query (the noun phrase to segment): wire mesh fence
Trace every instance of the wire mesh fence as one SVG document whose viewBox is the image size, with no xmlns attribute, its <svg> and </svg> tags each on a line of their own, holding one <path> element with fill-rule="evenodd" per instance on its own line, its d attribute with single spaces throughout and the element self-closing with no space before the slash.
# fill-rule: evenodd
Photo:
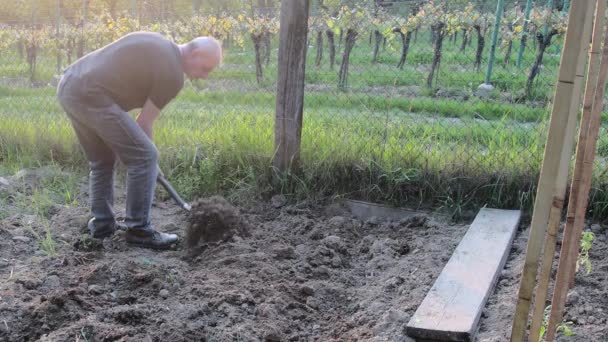
<svg viewBox="0 0 608 342">
<path fill-rule="evenodd" d="M 400 203 L 441 205 L 459 210 L 467 206 L 485 204 L 502 207 L 531 207 L 546 137 L 547 120 L 560 60 L 561 34 L 556 34 L 545 50 L 530 92 L 526 92 L 527 78 L 540 53 L 542 28 L 530 33 L 527 46 L 517 67 L 519 41 L 502 34 L 497 44 L 491 82 L 493 89 L 481 95 L 479 86 L 485 83 L 494 13 L 483 13 L 484 23 L 464 24 L 449 31 L 435 31 L 437 26 L 427 25 L 380 28 L 376 11 L 385 11 L 400 19 L 410 16 L 421 6 L 419 2 L 393 2 L 368 11 L 368 25 L 346 30 L 338 9 L 324 17 L 324 6 L 312 5 L 308 40 L 302 149 L 302 171 L 297 187 L 309 192 L 349 196 Z M 48 160 L 77 164 L 84 161 L 68 122 L 56 100 L 55 87 L 63 69 L 79 57 L 132 31 L 145 30 L 157 31 L 180 44 L 197 35 L 214 35 L 222 40 L 225 50 L 224 63 L 208 80 L 188 81 L 182 93 L 164 110 L 155 135 L 165 173 L 179 175 L 174 182 L 187 195 L 232 188 L 241 199 L 266 190 L 267 179 L 272 173 L 278 37 L 278 7 L 272 2 L 257 7 L 245 1 L 239 10 L 220 9 L 206 12 L 188 3 L 166 1 L 150 2 L 135 0 L 107 8 L 97 8 L 93 2 L 58 3 L 45 11 L 26 6 L 22 18 L 0 16 L 0 110 L 0 159 L 30 163 Z M 603 171 L 608 139 L 600 135 L 593 208 L 603 211 L 606 177 Z M 470 7 L 450 7 L 444 13 L 462 17 Z M 507 22 L 500 30 L 510 30 Z"/>
</svg>

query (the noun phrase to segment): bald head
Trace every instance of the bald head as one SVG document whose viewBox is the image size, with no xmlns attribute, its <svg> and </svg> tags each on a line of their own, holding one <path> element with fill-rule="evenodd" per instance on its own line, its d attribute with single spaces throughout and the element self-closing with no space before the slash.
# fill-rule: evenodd
<svg viewBox="0 0 608 342">
<path fill-rule="evenodd" d="M 216 39 L 212 37 L 198 37 L 186 44 L 180 45 L 180 49 L 183 63 L 184 73 L 191 79 L 202 79 L 207 78 L 209 73 L 215 68 L 221 65 L 223 57 L 221 43 Z"/>
</svg>

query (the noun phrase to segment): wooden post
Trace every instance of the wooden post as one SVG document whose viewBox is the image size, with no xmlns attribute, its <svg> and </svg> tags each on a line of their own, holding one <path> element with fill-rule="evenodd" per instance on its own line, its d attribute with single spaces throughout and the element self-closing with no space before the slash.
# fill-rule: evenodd
<svg viewBox="0 0 608 342">
<path fill-rule="evenodd" d="M 559 209 L 551 210 L 543 255 L 543 260 L 539 277 L 537 289 L 535 293 L 534 307 L 530 332 L 530 340 L 536 341 L 540 333 L 543 318 L 556 245 L 564 198 L 559 198 L 560 204 Z M 589 112 L 586 108 L 590 108 L 595 91 L 595 84 L 597 80 L 597 74 L 599 67 L 599 52 L 601 45 L 603 26 L 603 18 L 594 22 L 592 49 L 590 53 L 590 58 L 583 109 L 583 116 L 579 136 L 579 144 L 577 150 L 577 165 L 582 164 L 581 143 L 585 146 L 586 134 L 589 123 Z M 569 170 L 569 163 L 563 163 L 559 171 L 558 180 L 560 187 L 559 192 L 564 194 Z M 575 83 L 575 93 L 580 95 L 585 74 L 584 69 L 585 64 L 581 63 L 578 68 Z M 569 201 L 569 213 L 576 200 L 577 176 L 575 172 L 572 183 Z M 599 0 L 596 9 L 596 18 L 598 18 L 597 13 L 603 13 L 605 6 L 605 0 Z M 564 160 L 570 160 L 572 150 L 568 150 L 563 156 Z M 578 102 L 573 102 L 572 110 L 578 112 L 579 108 Z M 581 59 L 584 59 L 585 50 L 581 49 Z M 569 128 L 568 133 L 574 134 L 575 128 Z M 576 120 L 571 120 L 568 125 L 576 125 Z M 570 141 L 574 136 L 566 136 L 565 140 Z M 584 23 L 590 27 L 591 19 Z M 586 27 L 585 32 L 590 29 Z"/>
<path fill-rule="evenodd" d="M 308 0 L 281 1 L 279 53 L 278 51 L 277 91 L 275 123 L 275 152 L 273 164 L 276 169 L 282 173 L 288 170 L 297 168 L 299 163 L 304 99 L 305 65 L 307 49 L 309 2 Z"/>
<path fill-rule="evenodd" d="M 608 31 L 604 37 L 604 44 L 600 69 L 591 110 L 588 114 L 588 127 L 585 141 L 579 141 L 580 148 L 585 150 L 580 165 L 578 154 L 573 181 L 572 192 L 576 192 L 576 203 L 569 207 L 558 269 L 556 279 L 556 283 L 552 301 L 552 307 L 547 330 L 547 341 L 553 341 L 556 327 L 562 320 L 568 290 L 575 272 L 575 265 L 577 260 L 585 214 L 592 177 L 593 162 L 595 158 L 596 145 L 603 105 L 603 96 L 608 75 Z M 602 4 L 603 8 L 600 16 L 603 17 L 605 4 Z M 578 178 L 576 189 L 574 182 Z"/>
<path fill-rule="evenodd" d="M 577 116 L 573 102 L 578 105 L 579 97 L 574 92 L 578 65 L 586 60 L 580 52 L 588 43 L 583 23 L 591 18 L 593 6 L 591 1 L 577 1 L 572 4 L 560 67 L 558 82 L 556 88 L 545 152 L 538 185 L 526 254 L 526 258 L 519 290 L 517 304 L 512 329 L 511 342 L 522 342 L 526 331 L 532 295 L 535 286 L 539 260 L 543 247 L 544 239 L 550 215 L 551 207 L 557 208 L 559 204 L 559 199 L 565 196 L 557 190 L 562 187 L 558 182 L 558 171 L 563 163 L 569 163 L 569 158 L 565 158 L 564 150 L 572 149 L 573 141 L 567 141 L 563 138 L 568 136 L 568 128 L 575 129 L 576 125 L 568 125 L 569 120 L 576 120 Z"/>
</svg>

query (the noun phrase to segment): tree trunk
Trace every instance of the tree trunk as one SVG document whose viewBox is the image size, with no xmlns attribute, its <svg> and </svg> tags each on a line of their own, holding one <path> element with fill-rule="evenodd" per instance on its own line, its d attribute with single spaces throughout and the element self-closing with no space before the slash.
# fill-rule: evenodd
<svg viewBox="0 0 608 342">
<path fill-rule="evenodd" d="M 434 55 L 430 72 L 427 79 L 427 88 L 432 89 L 433 78 L 437 70 L 441 60 L 441 56 L 442 44 L 444 36 L 443 28 L 446 25 L 442 22 L 432 25 L 432 31 L 435 32 L 436 37 L 435 42 Z"/>
<path fill-rule="evenodd" d="M 513 42 L 512 39 L 510 39 L 508 44 L 503 63 L 506 67 L 509 64 L 512 51 Z M 513 32 L 513 27 L 512 23 L 510 23 L 509 22 L 508 27 L 511 32 Z"/>
<path fill-rule="evenodd" d="M 22 40 L 18 40 L 16 44 L 17 51 L 19 55 L 19 58 L 22 59 L 24 58 L 24 44 Z"/>
<path fill-rule="evenodd" d="M 466 30 L 463 29 L 463 34 L 462 43 L 460 47 L 460 51 L 461 53 L 465 53 L 467 43 L 469 38 Z"/>
<path fill-rule="evenodd" d="M 323 54 L 323 31 L 318 31 L 317 34 L 317 40 L 316 44 L 317 48 L 316 55 L 315 64 L 317 67 L 320 66 L 322 60 Z"/>
<path fill-rule="evenodd" d="M 262 48 L 263 33 L 258 35 L 252 33 L 251 36 L 254 45 L 255 55 L 256 76 L 257 84 L 261 86 L 263 79 L 263 71 L 261 50 Z"/>
<path fill-rule="evenodd" d="M 485 38 L 482 33 L 479 25 L 475 25 L 474 27 L 477 33 L 478 38 L 476 55 L 475 60 L 475 64 L 474 64 L 477 70 L 478 72 L 481 66 L 483 50 L 485 45 Z"/>
<path fill-rule="evenodd" d="M 355 44 L 358 33 L 352 29 L 348 29 L 347 32 L 344 52 L 339 73 L 339 83 L 338 85 L 339 89 L 344 90 L 347 88 L 348 71 L 349 61 L 350 54 Z"/>
<path fill-rule="evenodd" d="M 513 43 L 511 39 L 508 44 L 506 53 L 505 54 L 504 60 L 503 62 L 506 67 L 509 64 L 511 56 Z"/>
<path fill-rule="evenodd" d="M 84 56 L 85 46 L 85 42 L 84 37 L 81 37 L 79 40 L 77 48 L 76 55 L 77 59 L 82 58 L 80 57 Z"/>
<path fill-rule="evenodd" d="M 374 48 L 373 53 L 372 63 L 376 63 L 377 61 L 380 45 L 381 41 L 383 37 L 381 33 L 380 32 L 376 30 L 375 32 L 374 30 L 375 38 L 375 44 Z"/>
<path fill-rule="evenodd" d="M 536 57 L 535 61 L 530 71 L 528 78 L 527 78 L 525 94 L 528 99 L 531 95 L 531 91 L 533 83 L 535 78 L 538 74 L 540 70 L 540 66 L 542 62 L 545 50 L 550 45 L 552 37 L 558 33 L 557 29 L 552 29 L 545 38 L 541 32 L 537 33 L 537 41 L 539 46 L 539 50 Z"/>
<path fill-rule="evenodd" d="M 262 37 L 263 38 L 264 50 L 264 61 L 266 66 L 268 66 L 270 62 L 271 50 L 271 36 L 270 32 L 265 32 Z"/>
<path fill-rule="evenodd" d="M 405 34 L 398 28 L 396 28 L 393 32 L 399 34 L 401 38 L 402 42 L 402 51 L 401 55 L 400 60 L 397 66 L 399 69 L 403 69 L 407 56 L 411 39 L 412 33 L 413 32 L 409 31 Z"/>
<path fill-rule="evenodd" d="M 418 42 L 417 41 L 418 33 L 419 29 L 417 27 L 414 32 L 414 43 Z"/>
<path fill-rule="evenodd" d="M 330 30 L 327 30 L 326 33 L 328 42 L 330 62 L 330 70 L 334 70 L 335 59 L 335 55 L 336 49 L 334 39 L 334 32 Z"/>
<path fill-rule="evenodd" d="M 31 44 L 26 44 L 26 48 L 27 61 L 29 66 L 30 82 L 33 83 L 35 82 L 36 78 L 37 56 L 37 52 L 38 48 L 35 43 Z"/>
</svg>

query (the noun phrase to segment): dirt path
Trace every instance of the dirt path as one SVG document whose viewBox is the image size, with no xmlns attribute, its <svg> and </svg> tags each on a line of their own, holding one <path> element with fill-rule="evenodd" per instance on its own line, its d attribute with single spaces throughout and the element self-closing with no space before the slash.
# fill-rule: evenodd
<svg viewBox="0 0 608 342">
<path fill-rule="evenodd" d="M 277 208 L 262 202 L 254 209 L 241 209 L 241 219 L 248 221 L 250 237 L 235 235 L 227 241 L 199 245 L 195 254 L 187 253 L 183 245 L 172 251 L 161 252 L 131 247 L 125 244 L 120 233 L 101 242 L 90 239 L 86 233 L 87 208 L 55 206 L 48 213 L 48 227 L 54 240 L 55 254 L 46 256 L 36 234 L 44 238 L 45 222 L 38 217 L 20 213 L 6 200 L 1 209 L 10 214 L 0 221 L 0 341 L 408 341 L 403 328 L 422 300 L 467 229 L 467 225 L 450 225 L 428 216 L 397 222 L 385 222 L 375 219 L 363 222 L 353 218 L 339 205 L 287 205 Z M 608 309 L 606 242 L 598 241 L 592 252 L 593 274 L 579 278 L 577 304 L 584 311 L 576 314 L 575 341 L 606 341 L 606 321 Z M 506 341 L 525 245 L 525 234 L 520 234 L 495 294 L 491 297 L 482 320 L 478 341 Z M 170 202 L 158 202 L 153 209 L 154 221 L 160 229 L 185 236 L 185 215 Z"/>
</svg>

